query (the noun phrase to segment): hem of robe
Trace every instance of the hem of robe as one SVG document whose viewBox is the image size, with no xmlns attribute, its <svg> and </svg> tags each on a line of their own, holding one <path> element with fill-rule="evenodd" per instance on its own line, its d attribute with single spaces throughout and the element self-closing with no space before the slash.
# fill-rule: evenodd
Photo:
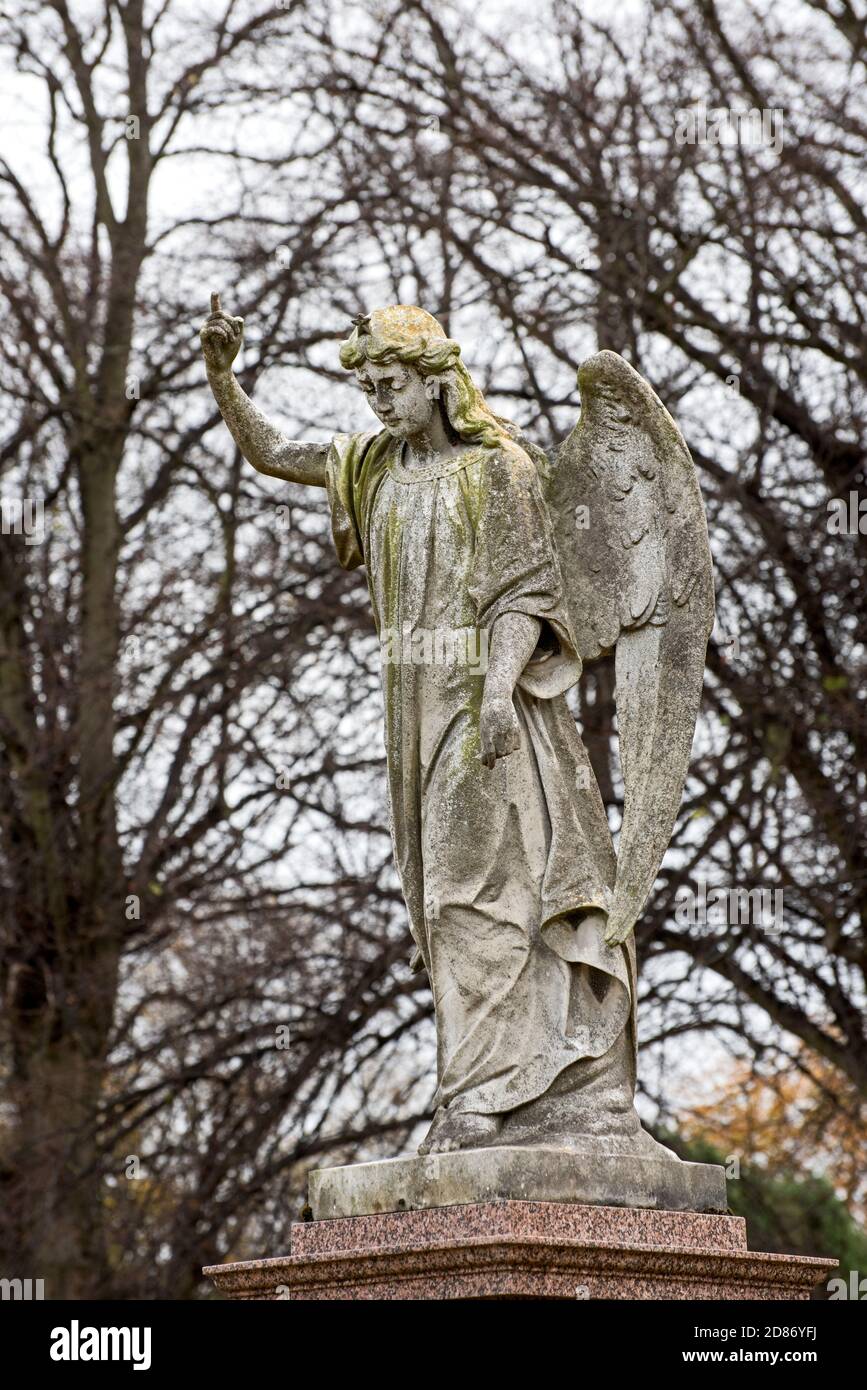
<svg viewBox="0 0 867 1390">
<path fill-rule="evenodd" d="M 466 1088 L 445 1099 L 439 1085 L 433 1103 L 455 1113 L 505 1114 L 544 1095 L 559 1075 L 573 1063 L 600 1058 L 615 1044 L 625 1028 L 631 1026 L 633 1055 L 637 1049 L 634 949 L 631 942 L 613 948 L 606 945 L 597 926 L 588 923 L 585 914 L 589 911 L 607 911 L 607 904 L 573 900 L 547 913 L 541 928 L 542 943 L 567 964 L 590 967 L 608 975 L 615 983 L 606 998 L 608 1017 L 605 1027 L 598 1030 L 594 1044 L 568 1049 L 568 1034 L 563 1035 L 564 1045 L 554 1057 L 540 1055 L 535 1063 L 522 1069 L 525 1085 L 510 1084 L 508 1098 L 490 1095 L 503 1087 L 496 1077 Z M 597 1001 L 600 1011 L 604 1002 Z M 579 920 L 568 921 L 570 916 Z"/>
</svg>

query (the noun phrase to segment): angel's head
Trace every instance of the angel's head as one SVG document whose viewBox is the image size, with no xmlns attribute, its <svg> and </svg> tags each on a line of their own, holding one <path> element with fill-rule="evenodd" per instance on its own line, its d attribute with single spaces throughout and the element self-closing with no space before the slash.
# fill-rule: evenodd
<svg viewBox="0 0 867 1390">
<path fill-rule="evenodd" d="M 469 443 L 498 447 L 507 433 L 505 423 L 494 416 L 461 360 L 459 343 L 447 337 L 438 320 L 417 306 L 394 305 L 357 317 L 352 335 L 341 345 L 340 362 L 346 369 L 353 369 L 373 411 L 390 433 L 405 439 L 426 430 L 435 411 L 441 411 L 453 435 Z"/>
</svg>

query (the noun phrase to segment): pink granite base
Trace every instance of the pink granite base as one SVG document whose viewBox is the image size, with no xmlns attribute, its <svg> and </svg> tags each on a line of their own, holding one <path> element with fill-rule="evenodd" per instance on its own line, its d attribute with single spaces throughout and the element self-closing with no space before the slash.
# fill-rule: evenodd
<svg viewBox="0 0 867 1390">
<path fill-rule="evenodd" d="M 743 1218 L 694 1213 L 543 1202 L 503 1201 L 316 1221 L 293 1225 L 289 1256 L 207 1267 L 204 1272 L 229 1299 L 376 1300 L 413 1299 L 639 1299 L 784 1300 L 803 1299 L 838 1266 L 835 1260 L 749 1252 Z"/>
</svg>

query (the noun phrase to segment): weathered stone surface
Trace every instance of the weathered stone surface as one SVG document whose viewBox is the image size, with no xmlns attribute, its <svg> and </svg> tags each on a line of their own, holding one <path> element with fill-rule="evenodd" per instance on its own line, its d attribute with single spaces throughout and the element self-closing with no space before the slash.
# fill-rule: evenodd
<svg viewBox="0 0 867 1390">
<path fill-rule="evenodd" d="M 584 1152 L 554 1147 L 495 1147 L 380 1161 L 314 1171 L 309 1178 L 309 1203 L 315 1220 L 504 1200 L 609 1205 L 636 1208 L 659 1208 L 673 1211 L 726 1212 L 727 1206 L 724 1170 L 716 1165 L 685 1163 L 673 1158 L 612 1153 L 588 1145 Z"/>
<path fill-rule="evenodd" d="M 632 931 L 658 872 L 681 797 L 700 698 L 707 638 L 714 613 L 711 561 L 698 481 L 682 435 L 648 384 L 616 353 L 599 352 L 581 368 L 582 417 L 552 465 L 516 428 L 493 413 L 464 363 L 460 346 L 426 310 L 401 303 L 356 316 L 339 361 L 353 372 L 382 428 L 313 443 L 288 440 L 249 400 L 231 372 L 243 335 L 243 320 L 223 312 L 216 294 L 201 335 L 209 382 L 236 444 L 253 466 L 270 476 L 326 489 L 338 561 L 348 569 L 364 564 L 382 653 L 386 751 L 395 850 L 415 945 L 414 967 L 428 971 L 434 996 L 438 1038 L 437 1110 L 421 1154 L 532 1144 L 563 1146 L 590 1135 L 641 1159 L 652 1142 L 642 1131 L 633 1103 L 636 1076 L 636 957 Z M 586 662 L 615 647 L 625 809 L 617 859 L 600 790 L 565 697 Z"/>
<path fill-rule="evenodd" d="M 534 1298 L 547 1300 L 602 1299 L 647 1299 L 780 1300 L 803 1299 L 835 1268 L 835 1261 L 748 1252 L 743 1219 L 726 1216 L 568 1204 L 509 1201 L 295 1224 L 290 1256 L 210 1267 L 204 1271 L 224 1295 L 233 1299 L 365 1300 Z"/>
</svg>

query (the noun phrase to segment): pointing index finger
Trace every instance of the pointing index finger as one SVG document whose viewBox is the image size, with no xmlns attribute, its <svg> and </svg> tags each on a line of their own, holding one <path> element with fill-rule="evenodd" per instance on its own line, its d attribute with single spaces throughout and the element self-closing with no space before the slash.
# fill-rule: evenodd
<svg viewBox="0 0 867 1390">
<path fill-rule="evenodd" d="M 210 309 L 212 314 L 221 313 L 220 292 L 212 292 L 210 296 Z"/>
</svg>

